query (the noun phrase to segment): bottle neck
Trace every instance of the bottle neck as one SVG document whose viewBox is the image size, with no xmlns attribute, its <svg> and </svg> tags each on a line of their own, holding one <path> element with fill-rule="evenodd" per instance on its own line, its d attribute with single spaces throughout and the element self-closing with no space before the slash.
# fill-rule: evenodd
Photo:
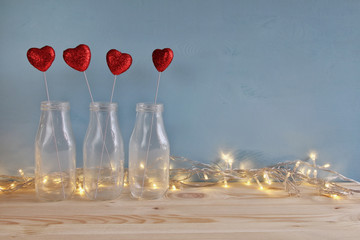
<svg viewBox="0 0 360 240">
<path fill-rule="evenodd" d="M 69 102 L 51 101 L 44 101 L 42 102 L 41 103 L 41 110 L 44 111 L 69 111 L 70 107 L 70 106 Z"/>
<path fill-rule="evenodd" d="M 90 111 L 93 112 L 112 112 L 112 111 L 116 112 L 118 107 L 117 103 L 103 102 L 92 102 L 94 103 L 90 103 Z"/>
<path fill-rule="evenodd" d="M 136 111 L 139 113 L 148 113 L 146 112 L 155 113 L 160 113 L 160 115 L 163 111 L 163 104 L 145 103 L 138 103 L 136 106 Z"/>
<path fill-rule="evenodd" d="M 98 125 L 98 124 L 106 126 L 106 125 L 111 124 L 117 123 L 117 103 L 101 102 L 95 102 L 90 104 L 90 125 L 94 125 L 92 124 Z"/>
</svg>

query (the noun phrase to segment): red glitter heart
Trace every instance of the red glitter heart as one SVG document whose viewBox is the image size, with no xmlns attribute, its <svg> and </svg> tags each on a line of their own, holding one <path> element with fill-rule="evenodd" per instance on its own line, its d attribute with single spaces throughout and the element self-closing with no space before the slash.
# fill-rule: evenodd
<svg viewBox="0 0 360 240">
<path fill-rule="evenodd" d="M 91 57 L 91 53 L 90 49 L 87 45 L 83 44 L 79 44 L 76 48 L 72 48 L 66 49 L 63 53 L 63 57 L 65 61 L 69 66 L 78 71 L 83 72 L 87 69 L 90 63 Z"/>
<path fill-rule="evenodd" d="M 27 56 L 29 63 L 39 70 L 43 72 L 47 71 L 48 69 L 52 64 L 55 58 L 55 52 L 53 48 L 49 46 L 45 46 L 40 49 L 36 48 L 30 48 L 27 52 Z"/>
<path fill-rule="evenodd" d="M 112 49 L 110 50 L 109 50 L 106 56 L 106 58 L 107 64 L 111 72 L 115 75 L 119 75 L 124 72 L 128 70 L 132 63 L 132 56 L 126 53 L 120 53 L 122 52 L 115 50 L 117 49 Z"/>
<path fill-rule="evenodd" d="M 160 72 L 162 72 L 169 66 L 172 61 L 174 55 L 172 50 L 170 48 L 167 48 L 163 49 L 157 49 L 153 51 L 152 57 L 155 68 Z"/>
</svg>

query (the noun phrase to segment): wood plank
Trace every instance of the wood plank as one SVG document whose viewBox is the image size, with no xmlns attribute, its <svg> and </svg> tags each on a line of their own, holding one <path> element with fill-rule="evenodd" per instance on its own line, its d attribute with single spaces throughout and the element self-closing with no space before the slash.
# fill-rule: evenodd
<svg viewBox="0 0 360 240">
<path fill-rule="evenodd" d="M 229 189 L 218 186 L 203 188 L 186 188 L 182 190 L 169 191 L 164 199 L 148 201 L 142 201 L 130 199 L 128 187 L 119 199 L 111 201 L 85 201 L 76 196 L 73 200 L 57 202 L 38 202 L 33 189 L 22 190 L 15 193 L 0 195 L 0 239 L 85 239 L 89 240 L 96 239 L 197 239 L 308 239 L 358 239 L 360 234 L 360 200 L 356 198 L 337 200 L 319 196 L 309 190 L 300 198 L 290 197 L 282 191 L 275 189 L 262 191 L 236 183 L 231 183 Z"/>
</svg>

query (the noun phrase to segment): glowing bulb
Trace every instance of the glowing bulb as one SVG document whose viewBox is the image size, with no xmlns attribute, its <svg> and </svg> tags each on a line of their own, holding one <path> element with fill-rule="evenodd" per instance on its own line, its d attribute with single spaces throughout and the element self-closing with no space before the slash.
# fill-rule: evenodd
<svg viewBox="0 0 360 240">
<path fill-rule="evenodd" d="M 221 158 L 225 161 L 227 161 L 229 157 L 230 154 L 226 154 L 222 152 L 221 153 Z"/>
<path fill-rule="evenodd" d="M 157 186 L 154 182 L 153 187 L 154 189 L 158 187 Z"/>
<path fill-rule="evenodd" d="M 315 152 L 311 152 L 309 156 L 311 160 L 312 159 L 314 162 L 316 160 L 317 156 Z"/>
<path fill-rule="evenodd" d="M 259 189 L 262 190 L 264 189 L 262 185 L 260 183 L 260 185 Z"/>
<path fill-rule="evenodd" d="M 224 185 L 223 186 L 224 188 L 228 188 L 229 187 L 227 181 L 228 180 L 224 180 Z"/>
<path fill-rule="evenodd" d="M 43 180 L 44 185 L 48 180 L 48 177 L 46 175 Z"/>
<path fill-rule="evenodd" d="M 309 176 L 311 172 L 311 170 L 310 168 L 307 172 L 307 176 Z"/>
<path fill-rule="evenodd" d="M 15 184 L 13 182 L 10 186 L 13 188 L 14 186 L 15 188 Z"/>
<path fill-rule="evenodd" d="M 265 172 L 263 176 L 266 181 L 268 185 L 271 185 L 272 183 L 269 177 L 267 172 Z"/>
<path fill-rule="evenodd" d="M 334 199 L 341 199 L 339 198 L 341 197 L 336 194 L 331 194 L 330 197 Z"/>
<path fill-rule="evenodd" d="M 172 185 L 172 190 L 177 190 L 176 186 L 174 185 Z"/>
<path fill-rule="evenodd" d="M 53 182 L 59 184 L 57 183 L 61 183 L 61 178 L 57 178 L 53 180 Z"/>
<path fill-rule="evenodd" d="M 328 163 L 322 166 L 324 168 L 329 168 L 330 166 L 330 164 Z"/>
<path fill-rule="evenodd" d="M 143 163 L 141 163 L 140 166 L 141 169 L 144 169 L 145 167 Z"/>
<path fill-rule="evenodd" d="M 79 187 L 79 193 L 82 197 L 85 193 L 85 190 L 81 187 Z"/>
<path fill-rule="evenodd" d="M 297 160 L 295 167 L 297 168 L 300 164 L 302 162 L 298 161 Z"/>
<path fill-rule="evenodd" d="M 208 180 L 208 177 L 205 173 L 204 175 L 204 179 L 207 180 Z"/>
<path fill-rule="evenodd" d="M 128 184 L 125 182 L 123 185 L 126 187 Z"/>
<path fill-rule="evenodd" d="M 226 153 L 221 152 L 221 157 L 224 161 L 230 165 L 232 165 L 233 161 L 234 161 L 232 155 L 231 157 L 231 153 L 224 154 Z"/>
<path fill-rule="evenodd" d="M 251 185 L 251 181 L 249 179 L 246 183 L 246 185 Z"/>
<path fill-rule="evenodd" d="M 325 185 L 326 188 L 329 188 L 330 186 L 329 182 L 328 184 L 327 182 Z"/>
<path fill-rule="evenodd" d="M 313 173 L 314 178 L 317 178 L 317 170 L 314 170 Z"/>
</svg>

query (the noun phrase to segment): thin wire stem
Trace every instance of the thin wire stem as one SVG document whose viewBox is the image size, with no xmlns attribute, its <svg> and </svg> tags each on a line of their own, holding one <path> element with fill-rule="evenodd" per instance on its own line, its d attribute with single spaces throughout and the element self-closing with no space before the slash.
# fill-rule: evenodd
<svg viewBox="0 0 360 240">
<path fill-rule="evenodd" d="M 95 198 L 97 197 L 98 187 L 100 177 L 101 173 L 101 170 L 103 161 L 103 157 L 105 146 L 106 148 L 105 144 L 107 133 L 108 126 L 110 115 L 110 111 L 107 115 L 106 122 L 105 131 L 102 148 L 100 164 L 98 173 L 97 178 L 95 194 Z M 110 99 L 110 104 L 112 103 L 114 92 L 115 87 L 116 83 L 116 75 L 114 75 L 114 79 L 111 96 Z"/>
<path fill-rule="evenodd" d="M 88 80 L 86 75 L 85 70 L 83 73 L 85 78 L 89 93 L 90 94 L 91 102 L 94 103 L 93 95 L 92 94 Z"/>
<path fill-rule="evenodd" d="M 148 159 L 149 155 L 150 145 L 152 135 L 153 127 L 154 116 L 154 112 L 152 112 L 151 124 L 150 129 L 150 133 L 147 148 L 146 156 L 144 166 L 144 171 L 143 175 L 141 193 L 140 197 L 144 196 L 143 195 L 145 182 L 145 178 L 147 166 Z M 157 83 L 156 91 L 154 99 L 154 105 L 156 105 L 157 101 L 159 87 L 161 75 L 161 73 L 160 71 L 158 76 Z"/>
<path fill-rule="evenodd" d="M 53 136 L 55 147 L 57 159 L 59 171 L 60 171 L 60 175 L 62 187 L 63 198 L 66 199 L 64 185 L 63 178 L 62 169 L 59 156 L 58 146 L 56 138 L 55 130 L 54 125 L 52 114 L 52 112 L 50 109 L 51 126 L 53 134 Z M 48 103 L 50 103 L 50 100 L 48 86 L 46 77 L 46 73 L 44 71 L 44 80 L 45 84 L 46 92 Z"/>
</svg>

